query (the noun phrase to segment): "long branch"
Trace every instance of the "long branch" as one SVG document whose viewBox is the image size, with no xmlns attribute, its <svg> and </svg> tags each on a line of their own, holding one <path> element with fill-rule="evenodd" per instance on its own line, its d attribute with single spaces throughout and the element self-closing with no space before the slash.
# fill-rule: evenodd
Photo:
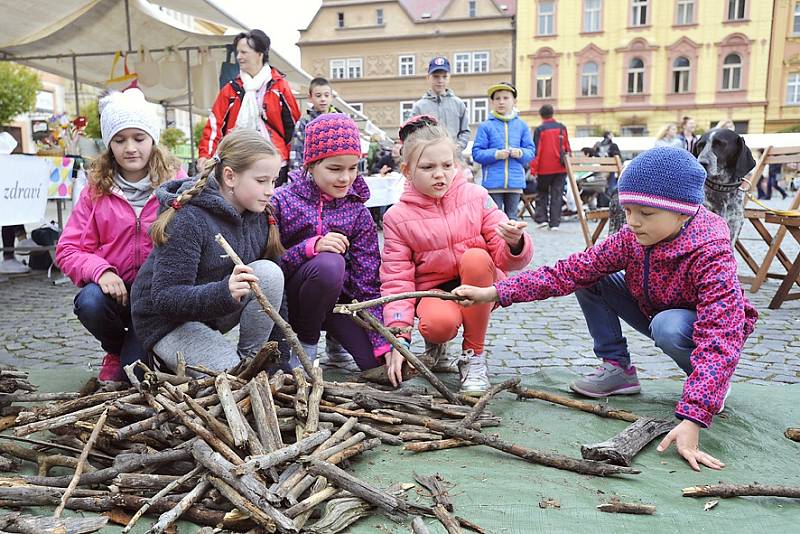
<svg viewBox="0 0 800 534">
<path fill-rule="evenodd" d="M 360 302 L 347 304 L 338 304 L 334 307 L 333 312 L 343 314 L 355 314 L 356 312 L 395 301 L 416 298 L 426 298 L 430 297 L 445 300 L 463 300 L 465 297 L 439 291 L 415 291 L 385 296 L 378 298 Z"/>
<path fill-rule="evenodd" d="M 768 496 L 794 498 L 800 498 L 800 487 L 796 486 L 772 485 L 750 484 L 718 484 L 714 485 L 695 486 L 683 489 L 681 494 L 685 497 L 717 497 L 726 498 L 744 496 Z"/>
<path fill-rule="evenodd" d="M 634 422 L 641 417 L 626 410 L 611 409 L 602 404 L 596 404 L 583 401 L 562 396 L 545 391 L 522 388 L 517 386 L 510 390 L 520 398 L 537 399 L 594 414 L 601 417 L 617 419 L 630 422 Z"/>
</svg>

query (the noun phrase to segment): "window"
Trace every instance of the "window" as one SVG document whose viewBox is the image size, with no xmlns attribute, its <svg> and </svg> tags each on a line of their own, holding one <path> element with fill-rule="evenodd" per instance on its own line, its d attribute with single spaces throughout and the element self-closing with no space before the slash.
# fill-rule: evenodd
<svg viewBox="0 0 800 534">
<path fill-rule="evenodd" d="M 474 52 L 472 56 L 472 73 L 489 72 L 489 52 Z"/>
<path fill-rule="evenodd" d="M 681 56 L 675 59 L 673 63 L 672 76 L 672 93 L 685 93 L 689 92 L 690 62 L 686 57 Z"/>
<path fill-rule="evenodd" d="M 379 25 L 383 25 L 384 23 L 384 10 L 381 8 L 377 9 L 376 10 L 376 24 Z"/>
<path fill-rule="evenodd" d="M 399 57 L 399 76 L 411 76 L 415 74 L 415 55 L 403 55 Z"/>
<path fill-rule="evenodd" d="M 742 65 L 741 57 L 737 54 L 733 53 L 727 55 L 724 59 L 722 77 L 722 90 L 737 90 L 741 89 Z"/>
<path fill-rule="evenodd" d="M 363 114 L 363 103 L 348 103 L 349 105 L 353 110 Z"/>
<path fill-rule="evenodd" d="M 401 118 L 400 122 L 402 123 L 408 120 L 412 115 L 411 115 L 414 103 L 413 101 L 401 101 L 400 104 L 400 112 Z"/>
<path fill-rule="evenodd" d="M 330 79 L 344 79 L 345 75 L 346 61 L 342 59 L 335 60 L 330 60 Z"/>
<path fill-rule="evenodd" d="M 736 20 L 741 20 L 745 19 L 745 6 L 746 8 L 745 0 L 728 0 L 727 11 L 727 20 L 731 21 Z"/>
<path fill-rule="evenodd" d="M 646 26 L 648 23 L 648 6 L 649 0 L 631 0 L 631 26 Z"/>
<path fill-rule="evenodd" d="M 598 96 L 599 92 L 599 68 L 597 63 L 593 62 L 586 62 L 581 69 L 581 96 L 589 97 L 594 96 Z"/>
<path fill-rule="evenodd" d="M 455 74 L 462 74 L 470 72 L 471 55 L 470 53 L 454 53 Z"/>
<path fill-rule="evenodd" d="M 629 62 L 627 90 L 628 94 L 642 94 L 644 91 L 644 62 L 639 58 L 634 58 Z"/>
<path fill-rule="evenodd" d="M 600 30 L 601 13 L 602 5 L 602 0 L 584 0 L 583 27 L 583 32 L 599 32 Z"/>
<path fill-rule="evenodd" d="M 641 137 L 647 135 L 647 127 L 644 125 L 627 125 L 621 127 L 621 136 L 626 137 Z"/>
<path fill-rule="evenodd" d="M 484 98 L 477 98 L 473 99 L 470 108 L 471 113 L 470 115 L 471 119 L 471 123 L 475 124 L 480 123 L 488 119 L 488 99 Z"/>
<path fill-rule="evenodd" d="M 337 27 L 340 28 L 344 28 L 345 24 L 344 19 L 344 13 L 342 12 L 338 12 L 337 15 Z"/>
<path fill-rule="evenodd" d="M 694 14 L 695 0 L 677 0 L 677 8 L 676 25 L 686 25 L 694 23 Z"/>
<path fill-rule="evenodd" d="M 348 78 L 362 78 L 362 58 L 351 58 L 347 60 Z"/>
<path fill-rule="evenodd" d="M 537 35 L 544 36 L 556 34 L 554 25 L 555 19 L 555 1 L 540 1 L 538 4 L 538 26 Z"/>
<path fill-rule="evenodd" d="M 576 126 L 575 138 L 589 137 L 593 137 L 595 132 L 596 128 L 595 126 Z"/>
<path fill-rule="evenodd" d="M 787 86 L 786 103 L 796 105 L 800 104 L 800 73 L 790 73 L 787 79 Z"/>
<path fill-rule="evenodd" d="M 54 93 L 50 91 L 43 90 L 37 92 L 36 95 L 35 110 L 38 112 L 53 112 L 55 108 L 55 97 Z"/>
<path fill-rule="evenodd" d="M 552 89 L 553 67 L 548 64 L 540 64 L 536 70 L 536 98 L 543 99 L 552 97 Z"/>
<path fill-rule="evenodd" d="M 468 17 L 473 18 L 477 16 L 477 5 L 476 7 L 477 1 L 475 0 L 469 0 L 468 3 Z"/>
<path fill-rule="evenodd" d="M 796 35 L 800 34 L 800 2 L 797 2 L 794 7 L 793 18 L 793 34 Z"/>
</svg>

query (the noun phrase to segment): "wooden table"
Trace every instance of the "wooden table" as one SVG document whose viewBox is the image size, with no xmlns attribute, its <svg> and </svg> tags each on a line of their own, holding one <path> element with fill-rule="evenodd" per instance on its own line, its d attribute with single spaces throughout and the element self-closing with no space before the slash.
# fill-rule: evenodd
<svg viewBox="0 0 800 534">
<path fill-rule="evenodd" d="M 778 309 L 786 301 L 800 299 L 800 292 L 790 293 L 794 283 L 800 283 L 800 252 L 786 271 L 787 273 L 769 305 L 769 309 Z M 765 213 L 765 223 L 776 224 L 783 228 L 800 244 L 800 216 L 782 216 L 770 213 Z"/>
</svg>

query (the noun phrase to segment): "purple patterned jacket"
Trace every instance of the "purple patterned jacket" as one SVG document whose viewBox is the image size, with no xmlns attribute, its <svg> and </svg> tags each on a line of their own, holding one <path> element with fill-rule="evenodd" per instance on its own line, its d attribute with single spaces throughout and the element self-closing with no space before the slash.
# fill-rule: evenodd
<svg viewBox="0 0 800 534">
<path fill-rule="evenodd" d="M 691 356 L 693 371 L 684 384 L 683 394 L 674 412 L 678 418 L 692 420 L 705 427 L 710 426 L 712 418 L 718 411 L 739 359 L 742 348 L 747 338 L 753 331 L 758 314 L 743 294 L 737 276 L 737 264 L 731 247 L 728 228 L 723 219 L 701 206 L 698 212 L 676 238 L 646 248 L 637 243 L 634 233 L 627 227 L 585 251 L 574 254 L 550 267 L 544 266 L 534 270 L 525 271 L 495 284 L 502 305 L 566 295 L 592 285 L 607 275 L 624 270 L 627 287 L 644 314 L 651 318 L 660 311 L 677 308 L 697 310 L 693 339 L 696 347 Z"/>
<path fill-rule="evenodd" d="M 380 280 L 379 276 L 380 256 L 377 230 L 368 208 L 363 205 L 370 196 L 369 188 L 362 177 L 358 175 L 345 198 L 326 200 L 312 179 L 302 169 L 290 172 L 291 183 L 276 190 L 272 199 L 282 244 L 287 248 L 281 262 L 287 280 L 298 270 L 301 265 L 313 257 L 316 241 L 330 231 L 335 231 L 347 235 L 350 245 L 345 255 L 346 271 L 340 302 L 349 302 L 355 299 L 363 301 L 380 297 Z M 369 332 L 376 358 L 389 351 L 390 347 L 378 333 Z M 382 307 L 369 309 L 379 321 L 383 321 Z"/>
</svg>

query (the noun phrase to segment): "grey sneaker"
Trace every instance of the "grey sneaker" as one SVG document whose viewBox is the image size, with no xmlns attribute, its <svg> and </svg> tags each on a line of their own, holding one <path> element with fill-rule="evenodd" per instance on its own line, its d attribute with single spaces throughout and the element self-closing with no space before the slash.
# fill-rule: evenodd
<svg viewBox="0 0 800 534">
<path fill-rule="evenodd" d="M 582 395 L 595 398 L 600 398 L 612 395 L 621 395 L 636 394 L 640 392 L 640 384 L 636 372 L 636 368 L 631 366 L 628 371 L 608 362 L 604 362 L 594 370 L 594 371 L 582 378 L 570 384 L 570 389 Z"/>
<path fill-rule="evenodd" d="M 352 357 L 348 351 L 334 338 L 326 336 L 326 352 L 329 364 L 346 364 L 353 361 Z"/>
<path fill-rule="evenodd" d="M 459 373 L 458 364 L 459 358 L 456 356 L 449 356 L 447 348 L 447 343 L 441 344 L 436 344 L 425 341 L 425 355 L 431 363 L 431 371 L 438 373 Z"/>
<path fill-rule="evenodd" d="M 29 272 L 30 268 L 26 265 L 16 259 L 5 259 L 0 262 L 0 274 L 21 274 Z"/>
<path fill-rule="evenodd" d="M 461 385 L 459 393 L 469 396 L 482 396 L 491 386 L 488 377 L 488 369 L 486 359 L 484 355 L 480 355 L 476 356 L 472 350 L 468 349 L 463 352 L 458 362 Z"/>
</svg>

